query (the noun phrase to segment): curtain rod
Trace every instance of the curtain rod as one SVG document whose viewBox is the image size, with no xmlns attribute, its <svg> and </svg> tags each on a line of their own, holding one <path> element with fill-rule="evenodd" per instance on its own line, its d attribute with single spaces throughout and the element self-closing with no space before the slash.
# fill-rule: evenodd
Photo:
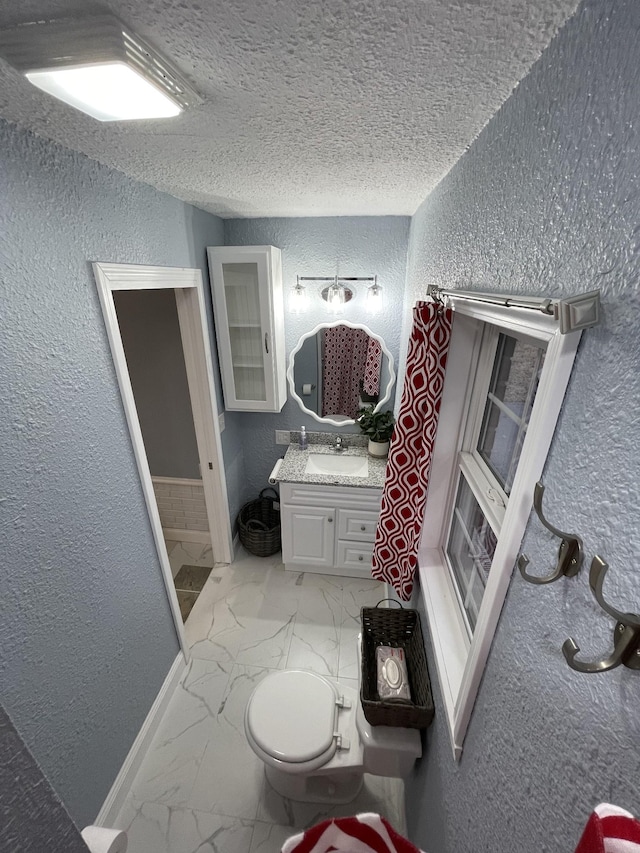
<svg viewBox="0 0 640 853">
<path fill-rule="evenodd" d="M 538 311 L 546 315 L 552 316 L 559 322 L 560 332 L 563 334 L 588 328 L 599 323 L 600 291 L 594 290 L 564 299 L 532 297 L 524 297 L 517 295 L 443 289 L 436 285 L 428 285 L 427 296 L 437 303 L 444 304 L 449 300 L 461 300 L 481 304 L 492 304 L 504 307 Z"/>
</svg>

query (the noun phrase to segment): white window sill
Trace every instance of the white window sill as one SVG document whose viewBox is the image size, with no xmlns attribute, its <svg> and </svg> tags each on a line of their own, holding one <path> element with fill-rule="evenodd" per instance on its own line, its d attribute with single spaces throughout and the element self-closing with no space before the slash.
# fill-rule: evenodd
<svg viewBox="0 0 640 853">
<path fill-rule="evenodd" d="M 459 720 L 456 714 L 457 701 L 460 696 L 463 678 L 469 655 L 470 643 L 462 618 L 456 594 L 451 581 L 450 574 L 444 563 L 444 558 L 440 550 L 420 548 L 418 558 L 421 595 L 425 606 L 429 631 L 450 734 L 454 758 L 458 760 L 461 756 L 464 733 L 459 732 Z"/>
</svg>

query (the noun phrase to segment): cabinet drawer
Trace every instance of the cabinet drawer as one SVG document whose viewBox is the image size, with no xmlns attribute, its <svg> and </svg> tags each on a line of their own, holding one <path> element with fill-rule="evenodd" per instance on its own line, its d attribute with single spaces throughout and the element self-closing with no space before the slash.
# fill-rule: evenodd
<svg viewBox="0 0 640 853">
<path fill-rule="evenodd" d="M 373 543 L 375 540 L 375 534 L 379 513 L 371 511 L 350 509 L 338 509 L 338 538 L 342 540 L 349 540 L 355 542 L 360 542 Z"/>
<path fill-rule="evenodd" d="M 351 569 L 355 569 L 362 570 L 362 576 L 369 576 L 372 563 L 373 546 L 365 543 L 357 543 L 339 540 L 336 549 L 336 568 Z"/>
<path fill-rule="evenodd" d="M 379 512 L 382 494 L 381 489 L 372 488 L 281 482 L 280 487 L 281 504 L 290 504 L 300 506 L 330 506 L 347 509 Z"/>
</svg>

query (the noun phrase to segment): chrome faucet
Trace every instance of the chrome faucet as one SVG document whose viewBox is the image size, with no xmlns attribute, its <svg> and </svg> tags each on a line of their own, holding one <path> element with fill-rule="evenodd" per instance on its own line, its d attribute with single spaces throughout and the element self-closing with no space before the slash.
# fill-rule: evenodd
<svg viewBox="0 0 640 853">
<path fill-rule="evenodd" d="M 335 452 L 341 452 L 346 448 L 346 444 L 343 441 L 342 436 L 338 435 L 334 438 L 333 448 Z"/>
</svg>

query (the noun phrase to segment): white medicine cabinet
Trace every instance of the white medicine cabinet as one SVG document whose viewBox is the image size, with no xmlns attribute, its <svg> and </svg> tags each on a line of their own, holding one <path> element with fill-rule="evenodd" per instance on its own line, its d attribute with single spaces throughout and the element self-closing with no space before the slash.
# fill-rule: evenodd
<svg viewBox="0 0 640 853">
<path fill-rule="evenodd" d="M 283 294 L 280 250 L 272 246 L 243 246 L 239 247 L 211 247 L 207 248 L 217 340 L 226 410 L 277 412 L 281 410 L 287 398 L 286 391 Z"/>
</svg>

